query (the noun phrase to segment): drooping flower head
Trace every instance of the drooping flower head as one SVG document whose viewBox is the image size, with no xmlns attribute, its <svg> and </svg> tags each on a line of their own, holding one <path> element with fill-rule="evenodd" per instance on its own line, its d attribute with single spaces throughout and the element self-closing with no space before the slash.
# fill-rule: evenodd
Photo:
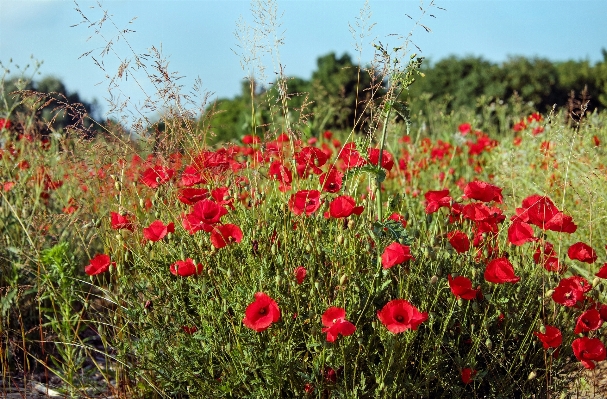
<svg viewBox="0 0 607 399">
<path fill-rule="evenodd" d="M 496 284 L 509 283 L 517 283 L 521 278 L 515 275 L 513 266 L 507 258 L 498 258 L 494 259 L 487 264 L 486 269 L 484 275 L 485 280 Z"/>
<path fill-rule="evenodd" d="M 155 220 L 157 221 L 152 222 L 148 227 L 143 229 L 143 234 L 146 239 L 153 242 L 159 241 L 163 239 L 168 233 L 174 233 L 175 229 L 174 228 L 174 224 L 175 223 L 171 222 L 166 225 L 160 220 Z"/>
<path fill-rule="evenodd" d="M 174 263 L 170 265 L 170 271 L 172 275 L 186 277 L 201 273 L 203 268 L 202 264 L 196 265 L 190 257 L 185 260 L 181 260 Z"/>
<path fill-rule="evenodd" d="M 561 332 L 557 327 L 546 325 L 545 328 L 545 333 L 537 332 L 533 332 L 543 344 L 544 349 L 556 348 L 562 344 L 562 336 Z"/>
<path fill-rule="evenodd" d="M 394 242 L 386 247 L 381 257 L 382 263 L 382 268 L 387 269 L 399 264 L 415 259 L 411 254 L 409 246 Z"/>
<path fill-rule="evenodd" d="M 325 327 L 321 331 L 328 334 L 326 338 L 328 342 L 333 342 L 337 339 L 338 335 L 347 336 L 351 335 L 355 332 L 356 328 L 353 324 L 345 319 L 346 313 L 343 308 L 335 307 L 331 307 L 326 310 L 322 316 L 322 323 Z"/>
<path fill-rule="evenodd" d="M 572 348 L 577 359 L 588 369 L 594 369 L 596 366 L 595 362 L 605 360 L 606 356 L 606 352 L 604 344 L 597 338 L 582 337 L 575 339 L 572 343 Z"/>
<path fill-rule="evenodd" d="M 111 262 L 110 256 L 103 254 L 98 254 L 92 259 L 91 259 L 89 264 L 85 268 L 85 273 L 91 276 L 100 274 L 108 271 L 111 265 L 115 266 L 116 262 Z"/>
</svg>

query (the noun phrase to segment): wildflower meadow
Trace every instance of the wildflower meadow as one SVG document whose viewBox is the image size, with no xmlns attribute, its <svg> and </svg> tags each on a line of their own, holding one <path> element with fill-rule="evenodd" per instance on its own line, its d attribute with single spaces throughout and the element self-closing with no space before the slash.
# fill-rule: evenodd
<svg viewBox="0 0 607 399">
<path fill-rule="evenodd" d="M 273 88 L 251 97 L 244 134 L 227 142 L 214 135 L 217 110 L 195 113 L 164 63 L 132 55 L 155 83 L 163 105 L 158 119 L 96 121 L 80 108 L 26 87 L 5 91 L 6 73 L 0 86 L 0 284 L 2 389 L 6 392 L 25 386 L 44 387 L 66 397 L 234 398 L 571 397 L 590 390 L 606 357 L 607 281 L 607 115 L 582 101 L 573 109 L 537 109 L 519 99 L 492 102 L 476 110 L 410 112 L 403 95 L 424 76 L 420 69 L 423 61 L 405 36 L 402 48 L 374 47 L 375 63 L 357 69 L 369 86 L 360 88 L 360 111 L 354 112 L 354 129 L 325 127 L 322 104 L 293 109 L 288 77 L 280 73 Z M 38 111 L 52 103 L 54 115 L 69 114 L 73 123 L 58 130 Z M 273 13 L 257 27 L 271 30 Z M 252 75 L 249 82 L 252 94 L 256 84 Z"/>
</svg>

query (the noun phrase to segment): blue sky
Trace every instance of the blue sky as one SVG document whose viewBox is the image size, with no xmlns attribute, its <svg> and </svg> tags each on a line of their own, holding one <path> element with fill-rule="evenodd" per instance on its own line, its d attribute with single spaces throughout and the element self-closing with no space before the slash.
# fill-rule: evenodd
<svg viewBox="0 0 607 399">
<path fill-rule="evenodd" d="M 539 56 L 553 60 L 584 59 L 596 62 L 602 59 L 601 48 L 607 48 L 607 0 L 481 0 L 435 0 L 436 5 L 445 9 L 430 8 L 421 22 L 431 29 L 431 34 L 419 27 L 413 30 L 413 42 L 422 49 L 421 55 L 435 61 L 450 55 L 475 55 L 497 62 L 505 60 L 509 55 Z M 185 92 L 190 92 L 197 77 L 201 79 L 203 89 L 212 93 L 211 98 L 233 96 L 239 92 L 242 79 L 248 74 L 241 67 L 235 33 L 239 16 L 251 23 L 251 1 L 229 0 L 105 0 L 100 2 L 118 29 L 128 28 L 136 31 L 126 36 L 133 51 L 139 54 L 148 53 L 152 46 L 162 50 L 169 63 L 169 69 L 184 77 L 179 81 Z M 29 63 L 31 55 L 44 62 L 40 71 L 44 75 L 53 75 L 61 79 L 70 91 L 77 91 L 86 100 L 98 99 L 103 111 L 108 110 L 105 99 L 108 95 L 106 74 L 114 75 L 120 63 L 114 53 L 100 57 L 106 41 L 116 37 L 117 31 L 108 20 L 103 27 L 101 37 L 85 24 L 69 27 L 82 21 L 72 0 L 0 0 L 0 61 L 14 72 Z M 287 75 L 309 78 L 315 67 L 317 57 L 333 51 L 339 55 L 348 51 L 356 61 L 358 57 L 349 25 L 354 25 L 365 0 L 278 0 L 281 25 L 278 31 L 284 38 L 284 43 L 279 49 L 279 59 Z M 393 34 L 405 35 L 415 27 L 406 14 L 418 19 L 421 5 L 429 6 L 430 0 L 370 0 L 371 22 L 376 24 L 370 35 L 364 39 L 361 59 L 364 65 L 373 58 L 372 41 L 396 45 L 400 43 Z M 145 97 L 141 90 L 152 93 L 152 86 L 141 72 L 131 70 L 130 75 L 120 83 L 122 96 L 140 105 Z M 84 0 L 77 2 L 83 12 L 94 22 L 103 15 L 95 2 Z M 121 59 L 134 59 L 131 50 L 121 38 L 114 48 Z M 266 59 L 268 81 L 272 80 L 275 63 Z M 104 65 L 105 72 L 89 57 L 78 58 L 87 51 Z"/>
</svg>

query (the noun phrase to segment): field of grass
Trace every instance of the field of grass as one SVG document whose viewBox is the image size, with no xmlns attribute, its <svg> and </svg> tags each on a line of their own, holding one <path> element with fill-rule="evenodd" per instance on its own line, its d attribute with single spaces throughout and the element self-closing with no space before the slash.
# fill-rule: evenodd
<svg viewBox="0 0 607 399">
<path fill-rule="evenodd" d="M 317 130 L 303 119 L 292 120 L 285 89 L 260 104 L 253 99 L 249 133 L 237 141 L 206 145 L 213 131 L 213 114 L 196 117 L 180 108 L 179 98 L 164 90 L 166 108 L 155 128 L 96 123 L 100 132 L 93 137 L 83 124 L 59 131 L 47 128 L 37 111 L 43 103 L 35 92 L 12 93 L 25 108 L 0 107 L 0 337 L 1 391 L 10 392 L 33 382 L 72 397 L 311 397 L 317 398 L 476 397 L 566 397 L 591 383 L 586 372 L 605 359 L 607 251 L 607 114 L 579 109 L 539 113 L 518 101 L 490 103 L 479 111 L 440 112 L 438 106 L 408 117 L 399 95 L 419 78 L 419 58 L 378 48 L 381 61 L 374 70 L 385 84 L 374 88 L 353 131 Z M 256 124 L 255 111 L 261 108 L 271 116 L 271 123 Z"/>
</svg>

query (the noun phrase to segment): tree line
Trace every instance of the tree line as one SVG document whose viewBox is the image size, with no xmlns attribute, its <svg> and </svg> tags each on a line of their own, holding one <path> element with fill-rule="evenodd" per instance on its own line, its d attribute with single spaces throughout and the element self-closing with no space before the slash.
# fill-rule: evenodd
<svg viewBox="0 0 607 399">
<path fill-rule="evenodd" d="M 552 61 L 544 58 L 511 57 L 499 63 L 472 56 L 463 57 L 451 56 L 433 63 L 425 60 L 421 67 L 422 74 L 402 97 L 411 112 L 416 113 L 430 104 L 446 111 L 474 108 L 492 101 L 508 101 L 515 98 L 530 104 L 537 110 L 543 112 L 555 106 L 566 106 L 574 97 L 589 100 L 589 109 L 607 109 L 607 50 L 602 49 L 602 61 L 593 63 L 587 60 Z M 353 129 L 356 120 L 364 119 L 365 105 L 371 96 L 371 88 L 384 84 L 370 66 L 359 67 L 347 53 L 340 56 L 330 53 L 318 58 L 316 68 L 309 79 L 290 77 L 264 87 L 254 81 L 243 81 L 241 94 L 228 98 L 218 99 L 210 103 L 206 109 L 216 141 L 236 139 L 251 132 L 252 127 L 268 125 L 277 118 L 289 118 L 295 127 L 313 134 L 329 129 Z M 95 104 L 82 101 L 77 93 L 68 93 L 62 81 L 53 77 L 48 77 L 30 84 L 27 89 L 52 94 L 57 101 L 70 104 L 83 103 L 82 111 L 95 117 Z M 60 129 L 76 124 L 75 116 L 67 112 L 55 113 L 56 104 L 49 103 L 39 110 L 44 119 L 53 120 L 53 128 Z M 5 94 L 14 89 L 16 82 L 9 80 L 5 86 Z M 20 111 L 25 105 L 21 103 L 15 111 Z M 89 129 L 94 128 L 87 123 Z"/>
</svg>

